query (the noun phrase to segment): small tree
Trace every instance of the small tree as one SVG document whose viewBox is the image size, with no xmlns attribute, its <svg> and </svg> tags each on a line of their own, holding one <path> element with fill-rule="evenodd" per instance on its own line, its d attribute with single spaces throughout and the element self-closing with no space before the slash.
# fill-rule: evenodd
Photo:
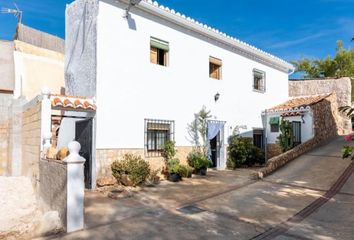
<svg viewBox="0 0 354 240">
<path fill-rule="evenodd" d="M 177 150 L 176 152 L 175 146 L 175 142 L 170 140 L 168 140 L 164 143 L 163 148 L 161 154 L 164 159 L 166 162 L 171 159 L 175 157 Z"/>
<path fill-rule="evenodd" d="M 287 120 L 282 120 L 280 124 L 280 132 L 281 132 L 277 139 L 278 139 L 282 152 L 285 152 L 293 148 L 294 144 L 293 142 L 294 138 L 294 136 L 291 122 L 290 122 Z"/>
<path fill-rule="evenodd" d="M 197 113 L 194 114 L 195 118 L 187 127 L 190 138 L 191 143 L 194 145 L 197 150 L 203 152 L 206 156 L 207 154 L 207 120 L 211 118 L 210 111 L 207 110 L 205 106 L 203 106 L 201 110 Z"/>
<path fill-rule="evenodd" d="M 296 72 L 301 72 L 305 73 L 304 78 L 313 78 L 334 77 L 338 78 L 339 77 L 349 77 L 354 78 L 354 49 L 349 48 L 345 49 L 342 41 L 337 41 L 336 53 L 334 57 L 328 56 L 326 58 L 313 60 L 309 59 L 303 59 L 296 61 L 291 62 L 296 66 Z M 351 80 L 352 88 L 354 88 L 354 80 Z M 352 91 L 352 100 L 354 100 L 354 91 Z"/>
</svg>

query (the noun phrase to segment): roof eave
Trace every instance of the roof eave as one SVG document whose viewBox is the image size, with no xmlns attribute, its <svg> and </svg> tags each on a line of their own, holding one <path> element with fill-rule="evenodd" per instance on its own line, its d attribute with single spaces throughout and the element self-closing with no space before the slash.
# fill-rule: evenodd
<svg viewBox="0 0 354 240">
<path fill-rule="evenodd" d="M 209 27 L 200 23 L 199 24 L 189 18 L 183 17 L 166 10 L 156 6 L 142 0 L 136 7 L 141 10 L 149 13 L 174 23 L 182 27 L 186 28 L 202 35 L 217 41 L 231 47 L 247 56 L 247 57 L 264 63 L 284 72 L 289 73 L 293 72 L 295 68 L 293 65 L 268 53 L 265 52 L 237 39 L 231 37 L 223 33 L 217 31 L 215 32 Z M 125 0 L 120 0 L 126 3 L 128 2 Z"/>
</svg>

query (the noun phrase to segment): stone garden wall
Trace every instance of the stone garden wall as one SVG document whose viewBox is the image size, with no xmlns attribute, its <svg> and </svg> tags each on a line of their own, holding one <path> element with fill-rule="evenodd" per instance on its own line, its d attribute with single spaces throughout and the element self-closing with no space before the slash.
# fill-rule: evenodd
<svg viewBox="0 0 354 240">
<path fill-rule="evenodd" d="M 282 153 L 280 146 L 277 144 L 267 144 L 267 158 L 269 159 L 279 155 Z"/>
<path fill-rule="evenodd" d="M 330 96 L 324 99 L 318 103 L 311 106 L 313 112 L 315 137 L 304 143 L 301 144 L 286 152 L 272 158 L 268 160 L 265 167 L 259 170 L 257 174 L 257 178 L 262 178 L 270 174 L 287 163 L 301 155 L 324 143 L 325 143 L 337 136 L 339 132 L 343 131 L 343 123 L 340 115 L 338 111 L 338 107 L 336 99 L 336 94 L 331 94 Z"/>
</svg>

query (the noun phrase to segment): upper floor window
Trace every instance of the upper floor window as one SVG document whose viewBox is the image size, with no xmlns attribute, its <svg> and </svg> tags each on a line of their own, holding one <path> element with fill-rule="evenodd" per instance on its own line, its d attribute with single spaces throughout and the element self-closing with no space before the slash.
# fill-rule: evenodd
<svg viewBox="0 0 354 240">
<path fill-rule="evenodd" d="M 260 70 L 254 69 L 253 72 L 253 88 L 255 91 L 264 92 L 265 92 L 266 88 L 265 77 L 265 72 Z"/>
<path fill-rule="evenodd" d="M 174 141 L 174 121 L 168 120 L 146 119 L 145 120 L 145 155 L 148 157 L 157 157 L 161 156 L 161 152 L 166 141 L 169 140 Z"/>
<path fill-rule="evenodd" d="M 213 57 L 209 57 L 209 77 L 215 79 L 220 80 L 222 77 L 222 61 L 219 59 Z"/>
<path fill-rule="evenodd" d="M 169 44 L 168 42 L 155 38 L 151 37 L 150 40 L 150 61 L 151 63 L 160 65 L 164 66 L 168 66 L 168 60 Z"/>
</svg>

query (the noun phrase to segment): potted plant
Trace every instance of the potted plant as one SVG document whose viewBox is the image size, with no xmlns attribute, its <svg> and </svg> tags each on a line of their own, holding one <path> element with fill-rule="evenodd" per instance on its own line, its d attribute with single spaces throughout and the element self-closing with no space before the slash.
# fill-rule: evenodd
<svg viewBox="0 0 354 240">
<path fill-rule="evenodd" d="M 181 174 L 181 166 L 178 159 L 170 159 L 167 163 L 168 180 L 173 182 L 177 182 L 181 180 L 182 178 L 180 172 Z"/>
<path fill-rule="evenodd" d="M 195 171 L 197 174 L 205 176 L 207 172 L 207 168 L 209 167 L 210 163 L 210 162 L 207 158 L 203 152 L 199 151 L 192 151 L 188 156 L 187 158 L 189 166 L 190 166 L 195 169 Z"/>
<path fill-rule="evenodd" d="M 183 177 L 190 178 L 192 177 L 193 170 L 195 170 L 191 167 L 187 165 L 180 165 L 180 174 L 183 179 Z"/>
<path fill-rule="evenodd" d="M 208 168 L 210 164 L 209 160 L 205 157 L 201 158 L 198 158 L 196 159 L 194 168 L 195 168 L 197 174 L 200 175 L 205 176 L 207 173 L 207 168 Z"/>
</svg>

